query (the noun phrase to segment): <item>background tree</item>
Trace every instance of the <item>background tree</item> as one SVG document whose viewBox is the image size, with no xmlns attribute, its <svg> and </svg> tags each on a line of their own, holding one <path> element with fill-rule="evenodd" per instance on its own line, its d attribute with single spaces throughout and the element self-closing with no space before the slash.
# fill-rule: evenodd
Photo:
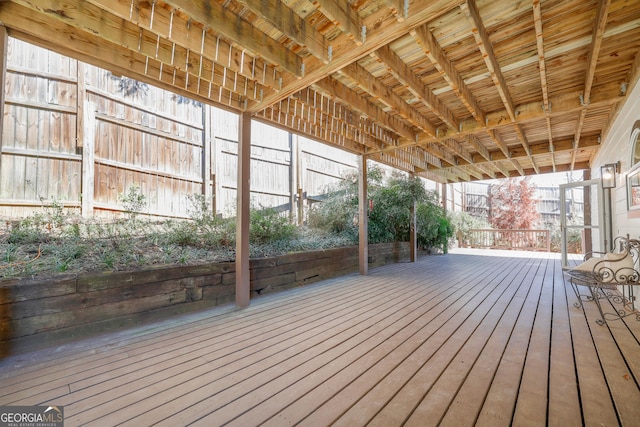
<svg viewBox="0 0 640 427">
<path fill-rule="evenodd" d="M 508 178 L 498 185 L 492 185 L 490 189 L 490 198 L 491 210 L 489 219 L 491 226 L 495 229 L 533 229 L 537 227 L 541 216 L 537 210 L 537 201 L 535 198 L 535 187 L 528 178 L 520 179 Z"/>
</svg>

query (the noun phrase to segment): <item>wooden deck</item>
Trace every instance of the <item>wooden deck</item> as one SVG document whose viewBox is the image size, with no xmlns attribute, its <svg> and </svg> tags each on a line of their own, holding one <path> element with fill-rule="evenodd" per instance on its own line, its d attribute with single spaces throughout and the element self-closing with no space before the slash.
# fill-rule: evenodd
<svg viewBox="0 0 640 427">
<path fill-rule="evenodd" d="M 503 425 L 640 425 L 640 323 L 633 317 L 598 327 L 594 305 L 586 304 L 586 313 L 572 306 L 575 296 L 563 278 L 558 256 L 545 253 L 512 253 L 507 256 L 485 256 L 486 252 L 471 250 L 375 269 L 367 276 L 349 276 L 258 298 L 245 310 L 221 307 L 198 313 L 0 361 L 0 405 L 64 404 L 66 426 L 85 425 L 232 425 L 239 426 L 330 425 L 352 426 Z"/>
</svg>

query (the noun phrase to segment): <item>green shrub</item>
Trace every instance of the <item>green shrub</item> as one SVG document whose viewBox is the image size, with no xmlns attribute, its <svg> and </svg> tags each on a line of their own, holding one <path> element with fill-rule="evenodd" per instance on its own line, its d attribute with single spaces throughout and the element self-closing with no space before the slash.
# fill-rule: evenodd
<svg viewBox="0 0 640 427">
<path fill-rule="evenodd" d="M 417 236 L 418 246 L 424 249 L 439 248 L 446 253 L 450 239 L 454 233 L 454 228 L 450 221 L 447 217 L 444 209 L 432 201 L 428 201 L 418 205 L 416 214 L 417 230 Z"/>
<path fill-rule="evenodd" d="M 419 178 L 409 178 L 402 174 L 394 174 L 384 183 L 382 171 L 378 168 L 371 168 L 368 177 L 368 198 L 371 204 L 368 214 L 368 239 L 370 243 L 378 243 L 409 240 L 411 209 L 415 202 L 416 208 L 417 236 L 419 245 L 424 248 L 438 247 L 445 251 L 449 240 L 453 234 L 453 226 L 438 203 L 438 199 L 435 193 L 427 191 Z M 308 223 L 310 227 L 316 227 L 331 233 L 345 236 L 353 240 L 357 240 L 358 232 L 358 200 L 357 175 L 347 175 L 343 182 L 327 188 L 326 199 L 310 210 Z"/>
<path fill-rule="evenodd" d="M 297 230 L 296 226 L 290 223 L 289 219 L 281 214 L 274 208 L 264 208 L 262 209 L 251 209 L 250 216 L 250 230 L 249 234 L 251 243 L 266 243 L 286 240 L 295 238 Z"/>
<path fill-rule="evenodd" d="M 134 183 L 129 186 L 126 192 L 119 195 L 119 199 L 126 213 L 131 220 L 136 219 L 138 215 L 144 211 L 147 206 L 147 200 L 139 185 Z"/>
</svg>

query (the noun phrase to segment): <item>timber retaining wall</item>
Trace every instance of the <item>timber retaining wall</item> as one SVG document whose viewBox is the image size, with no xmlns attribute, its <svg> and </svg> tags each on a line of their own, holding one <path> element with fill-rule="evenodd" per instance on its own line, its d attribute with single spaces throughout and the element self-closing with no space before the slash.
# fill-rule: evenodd
<svg viewBox="0 0 640 427">
<path fill-rule="evenodd" d="M 137 271 L 97 273 L 74 275 L 58 275 L 44 278 L 26 279 L 5 279 L 0 282 L 0 356 L 11 354 L 162 318 L 233 302 L 235 298 L 235 262 L 182 266 L 160 267 Z M 358 272 L 358 247 L 347 247 L 334 249 L 299 253 L 250 260 L 250 268 L 252 296 L 300 286 L 321 280 Z M 409 260 L 409 243 L 369 245 L 369 267 Z"/>
</svg>

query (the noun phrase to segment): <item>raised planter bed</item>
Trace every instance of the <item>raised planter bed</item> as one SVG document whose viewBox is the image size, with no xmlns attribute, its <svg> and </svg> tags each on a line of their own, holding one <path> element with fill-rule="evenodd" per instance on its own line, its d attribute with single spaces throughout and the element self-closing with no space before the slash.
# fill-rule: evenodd
<svg viewBox="0 0 640 427">
<path fill-rule="evenodd" d="M 235 298 L 235 263 L 221 263 L 184 266 L 158 267 L 137 271 L 97 273 L 77 275 L 61 275 L 31 279 L 7 279 L 0 281 L 0 356 L 20 352 L 50 344 L 159 319 L 180 313 L 184 313 L 233 302 Z M 250 264 L 252 296 L 286 289 L 358 271 L 358 248 L 354 246 L 320 251 L 305 252 L 251 260 Z M 369 266 L 374 267 L 409 259 L 409 243 L 369 245 Z"/>
</svg>

